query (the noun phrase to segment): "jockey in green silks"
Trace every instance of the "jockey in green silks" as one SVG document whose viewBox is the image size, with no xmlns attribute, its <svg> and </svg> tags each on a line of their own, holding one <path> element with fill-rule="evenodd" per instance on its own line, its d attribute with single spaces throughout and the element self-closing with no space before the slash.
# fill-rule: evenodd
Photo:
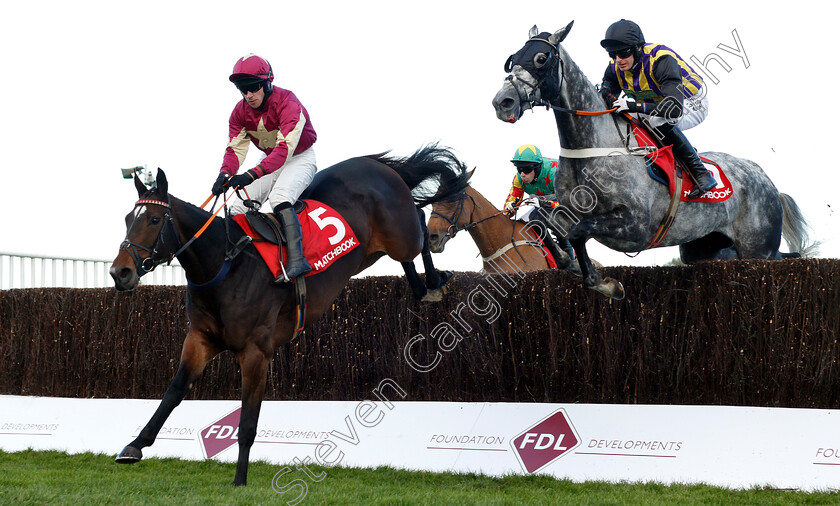
<svg viewBox="0 0 840 506">
<path fill-rule="evenodd" d="M 553 179 L 559 164 L 558 160 L 544 157 L 535 145 L 523 145 L 518 148 L 511 160 L 517 171 L 504 206 L 509 216 L 515 215 L 517 208 L 525 195 L 536 197 L 539 206 L 530 206 L 518 217 L 522 221 L 533 223 L 535 229 L 552 255 L 559 268 L 566 268 L 575 258 L 574 250 L 569 242 L 552 223 L 550 215 L 546 210 L 560 206 L 555 197 Z M 556 238 L 552 235 L 552 231 L 556 234 Z"/>
</svg>

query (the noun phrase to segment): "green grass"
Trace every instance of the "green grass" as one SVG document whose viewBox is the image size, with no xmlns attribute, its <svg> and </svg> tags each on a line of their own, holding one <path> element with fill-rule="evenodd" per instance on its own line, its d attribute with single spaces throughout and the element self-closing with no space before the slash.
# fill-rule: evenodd
<svg viewBox="0 0 840 506">
<path fill-rule="evenodd" d="M 646 504 L 747 504 L 751 505 L 840 504 L 840 493 L 801 493 L 796 491 L 755 489 L 734 491 L 701 485 L 615 484 L 600 482 L 579 483 L 542 476 L 510 476 L 496 478 L 472 474 L 451 474 L 399 471 L 389 468 L 365 469 L 308 467 L 314 475 L 327 474 L 319 483 L 307 478 L 303 471 L 295 470 L 278 478 L 277 485 L 281 487 L 296 479 L 307 482 L 308 490 L 303 504 Z M 113 456 L 89 453 L 72 455 L 51 451 L 30 451 L 7 453 L 0 451 L 0 504 L 282 504 L 294 500 L 303 489 L 296 488 L 281 494 L 272 489 L 272 479 L 285 466 L 254 461 L 250 467 L 248 487 L 231 487 L 235 465 L 211 460 L 200 462 L 150 458 L 131 466 L 114 464 Z"/>
</svg>

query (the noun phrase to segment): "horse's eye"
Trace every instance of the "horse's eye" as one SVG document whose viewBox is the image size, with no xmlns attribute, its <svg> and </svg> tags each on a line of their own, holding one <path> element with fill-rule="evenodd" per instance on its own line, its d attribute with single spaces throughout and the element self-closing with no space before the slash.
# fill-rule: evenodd
<svg viewBox="0 0 840 506">
<path fill-rule="evenodd" d="M 536 66 L 539 67 L 545 65 L 548 60 L 548 56 L 544 53 L 540 53 L 535 56 L 534 61 Z"/>
<path fill-rule="evenodd" d="M 157 216 L 151 218 L 150 222 L 152 225 L 156 225 L 161 222 L 161 218 Z"/>
</svg>

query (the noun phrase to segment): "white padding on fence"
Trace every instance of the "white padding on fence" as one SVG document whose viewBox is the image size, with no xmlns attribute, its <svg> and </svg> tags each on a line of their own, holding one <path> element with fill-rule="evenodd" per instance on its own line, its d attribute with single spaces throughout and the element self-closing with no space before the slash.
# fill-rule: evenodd
<svg viewBox="0 0 840 506">
<path fill-rule="evenodd" d="M 264 402 L 251 459 L 290 465 L 287 480 L 312 479 L 305 466 L 313 464 L 371 467 L 383 465 L 416 470 L 479 472 L 492 475 L 535 472 L 573 480 L 642 481 L 704 483 L 733 488 L 760 486 L 809 490 L 840 489 L 840 411 L 807 409 L 693 406 L 407 402 L 382 402 Z M 116 454 L 136 436 L 157 407 L 158 401 L 138 400 L 45 398 L 0 396 L 0 448 L 6 451 L 57 449 L 73 453 L 89 451 Z M 144 456 L 235 461 L 239 403 L 234 401 L 185 401 L 173 412 L 153 446 L 143 450 Z"/>
</svg>

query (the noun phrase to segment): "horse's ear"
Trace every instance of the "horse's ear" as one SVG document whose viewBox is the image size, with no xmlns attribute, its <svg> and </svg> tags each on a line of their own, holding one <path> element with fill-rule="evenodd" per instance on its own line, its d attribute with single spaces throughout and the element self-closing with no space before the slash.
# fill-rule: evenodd
<svg viewBox="0 0 840 506">
<path fill-rule="evenodd" d="M 140 197 L 143 197 L 148 191 L 148 189 L 135 172 L 134 179 L 134 183 Z"/>
<path fill-rule="evenodd" d="M 567 26 L 557 31 L 549 37 L 549 42 L 553 45 L 557 46 L 559 44 L 565 39 L 572 27 L 574 21 L 571 21 Z"/>
<path fill-rule="evenodd" d="M 539 31 L 537 27 L 537 25 L 533 25 L 531 29 L 529 31 L 529 39 L 532 38 L 536 37 L 539 33 Z"/>
<path fill-rule="evenodd" d="M 467 172 L 467 174 L 466 181 L 470 181 L 472 177 L 474 172 L 475 172 L 476 168 L 473 168 L 473 169 Z"/>
<path fill-rule="evenodd" d="M 168 183 L 164 171 L 160 168 L 158 168 L 156 183 L 157 192 L 165 196 L 168 192 Z"/>
</svg>

